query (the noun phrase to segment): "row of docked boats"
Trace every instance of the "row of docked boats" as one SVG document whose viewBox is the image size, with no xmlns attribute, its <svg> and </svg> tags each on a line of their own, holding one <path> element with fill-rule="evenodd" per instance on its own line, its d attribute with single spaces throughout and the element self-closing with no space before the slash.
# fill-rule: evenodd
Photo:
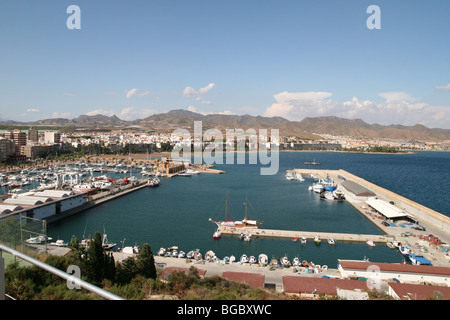
<svg viewBox="0 0 450 320">
<path fill-rule="evenodd" d="M 307 244 L 308 241 L 306 237 L 304 236 L 299 237 L 301 238 L 295 237 L 292 240 L 295 242 L 300 241 L 301 244 Z M 319 246 L 321 245 L 322 241 L 321 237 L 318 235 L 316 235 L 313 240 L 314 243 Z M 327 239 L 327 243 L 330 245 L 335 245 L 337 240 L 332 238 L 333 237 L 328 237 Z"/>
<path fill-rule="evenodd" d="M 395 241 L 389 242 L 388 241 L 387 246 L 392 249 L 398 249 L 401 254 L 406 258 L 408 258 L 413 265 L 432 265 L 431 261 L 427 259 L 422 255 L 413 253 L 411 249 L 408 245 L 404 245 L 400 243 L 401 242 L 395 240 Z"/>
<path fill-rule="evenodd" d="M 301 173 L 294 171 L 289 171 L 289 169 L 286 173 L 286 179 L 289 180 L 301 181 L 301 182 L 305 181 L 304 177 L 301 174 Z"/>
</svg>

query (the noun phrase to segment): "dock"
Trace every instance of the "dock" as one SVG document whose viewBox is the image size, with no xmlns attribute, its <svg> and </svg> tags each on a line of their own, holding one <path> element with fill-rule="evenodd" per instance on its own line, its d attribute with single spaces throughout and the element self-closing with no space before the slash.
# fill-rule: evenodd
<svg viewBox="0 0 450 320">
<path fill-rule="evenodd" d="M 372 241 L 375 243 L 385 243 L 393 239 L 391 239 L 383 235 L 356 234 L 338 233 L 315 232 L 307 231 L 276 230 L 276 229 L 245 229 L 244 234 L 250 233 L 252 237 L 270 237 L 292 239 L 296 238 L 300 241 L 300 237 L 304 237 L 308 240 L 312 240 L 318 237 L 322 240 L 326 242 L 328 238 L 334 239 L 335 241 L 352 242 L 363 242 Z M 222 234 L 236 235 L 240 235 L 243 229 L 230 227 L 225 227 L 221 229 Z"/>
</svg>

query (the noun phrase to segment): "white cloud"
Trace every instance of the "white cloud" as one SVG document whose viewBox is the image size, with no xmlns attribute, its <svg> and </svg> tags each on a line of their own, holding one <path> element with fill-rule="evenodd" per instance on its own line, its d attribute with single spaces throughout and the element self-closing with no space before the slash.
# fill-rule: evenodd
<svg viewBox="0 0 450 320">
<path fill-rule="evenodd" d="M 450 83 L 445 86 L 436 86 L 435 89 L 440 90 L 450 91 Z"/>
<path fill-rule="evenodd" d="M 204 101 L 202 100 L 202 96 L 206 95 L 211 89 L 215 87 L 215 83 L 209 83 L 208 85 L 199 89 L 198 91 L 193 88 L 189 86 L 185 87 L 185 88 L 182 93 L 183 97 L 189 98 L 193 98 L 197 101 L 199 101 L 203 104 L 212 104 L 212 102 L 210 101 Z"/>
<path fill-rule="evenodd" d="M 25 112 L 30 113 L 40 112 L 40 110 L 36 108 L 29 108 L 31 109 L 26 109 L 28 110 Z"/>
<path fill-rule="evenodd" d="M 99 115 L 111 116 L 115 114 L 115 111 L 113 110 L 95 109 L 97 110 L 90 111 L 86 113 L 85 114 L 89 116 Z"/>
<path fill-rule="evenodd" d="M 330 92 L 289 92 L 285 91 L 274 95 L 276 102 L 269 106 L 265 111 L 264 116 L 280 116 L 295 121 L 299 121 L 306 117 L 331 116 L 354 119 L 359 118 L 369 123 L 377 123 L 385 125 L 393 124 L 412 125 L 420 123 L 430 127 L 437 127 L 448 128 L 450 121 L 450 106 L 431 106 L 427 103 L 421 102 L 414 103 L 414 100 L 409 93 L 401 92 L 386 92 L 378 94 L 386 100 L 380 103 L 369 100 L 361 100 L 357 97 L 354 97 L 350 100 L 342 102 L 334 101 Z"/>
<path fill-rule="evenodd" d="M 127 98 L 131 98 L 132 96 L 136 96 L 141 97 L 146 96 L 152 94 L 152 92 L 148 91 L 140 92 L 139 93 L 137 88 L 134 88 L 125 92 Z"/>
</svg>

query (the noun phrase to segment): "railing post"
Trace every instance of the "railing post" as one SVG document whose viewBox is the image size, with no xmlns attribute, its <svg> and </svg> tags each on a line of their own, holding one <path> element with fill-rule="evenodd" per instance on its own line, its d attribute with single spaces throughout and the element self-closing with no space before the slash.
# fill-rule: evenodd
<svg viewBox="0 0 450 320">
<path fill-rule="evenodd" d="M 2 255 L 2 251 L 0 248 L 0 300 L 5 300 L 5 264 L 4 259 Z"/>
</svg>

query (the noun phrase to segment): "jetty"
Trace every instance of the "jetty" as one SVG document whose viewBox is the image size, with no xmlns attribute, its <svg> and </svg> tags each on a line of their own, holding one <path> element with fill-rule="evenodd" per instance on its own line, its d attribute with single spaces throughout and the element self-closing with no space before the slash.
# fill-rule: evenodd
<svg viewBox="0 0 450 320">
<path fill-rule="evenodd" d="M 338 233 L 315 232 L 307 231 L 276 230 L 274 229 L 247 229 L 243 232 L 246 234 L 250 233 L 252 237 L 267 237 L 284 238 L 291 239 L 304 237 L 309 240 L 313 240 L 317 237 L 326 242 L 328 238 L 333 239 L 337 241 L 358 242 L 366 242 L 370 240 L 375 243 L 385 243 L 391 240 L 383 235 L 358 234 Z M 239 228 L 225 227 L 221 229 L 222 234 L 236 235 L 240 235 L 243 230 Z"/>
</svg>

